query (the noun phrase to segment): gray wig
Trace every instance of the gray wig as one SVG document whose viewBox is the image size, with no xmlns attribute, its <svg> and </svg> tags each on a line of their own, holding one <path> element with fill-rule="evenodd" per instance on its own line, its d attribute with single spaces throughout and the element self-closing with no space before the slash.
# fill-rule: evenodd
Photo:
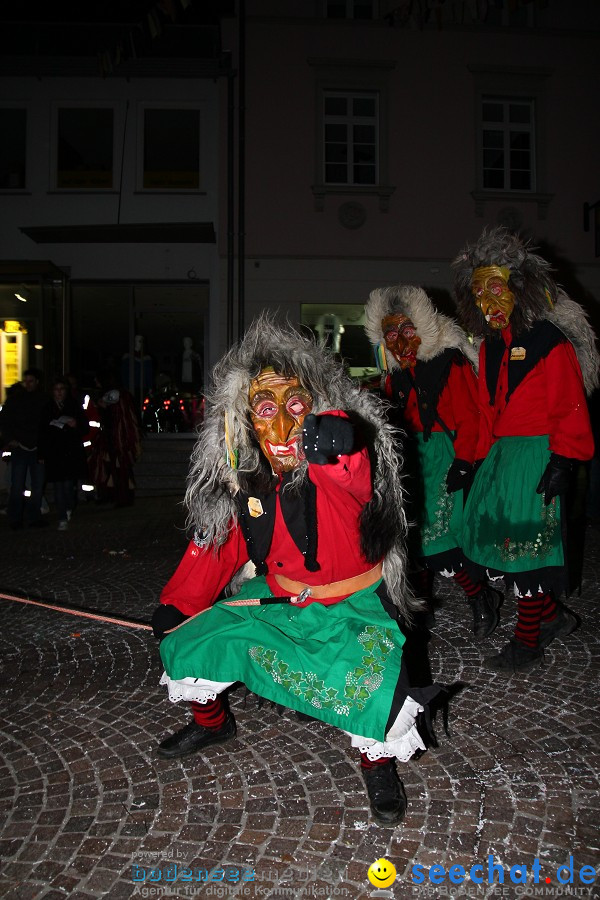
<svg viewBox="0 0 600 900">
<path fill-rule="evenodd" d="M 365 331 L 372 344 L 378 344 L 384 340 L 382 321 L 388 315 L 401 314 L 411 319 L 422 342 L 417 351 L 417 360 L 428 361 L 450 348 L 457 348 L 475 367 L 477 363 L 477 353 L 469 341 L 466 334 L 455 320 L 438 312 L 427 294 L 421 287 L 414 285 L 398 285 L 377 289 L 371 292 L 365 308 Z M 385 348 L 387 364 L 390 371 L 399 367 L 398 361 Z"/>
<path fill-rule="evenodd" d="M 313 413 L 317 414 L 342 409 L 359 429 L 369 449 L 372 464 L 373 496 L 360 515 L 362 551 L 366 558 L 375 562 L 384 557 L 384 578 L 392 600 L 408 618 L 412 601 L 405 585 L 404 543 L 406 528 L 396 429 L 386 422 L 383 404 L 373 395 L 359 389 L 345 374 L 338 360 L 314 339 L 291 328 L 277 326 L 270 315 L 264 314 L 251 325 L 241 341 L 227 352 L 213 370 L 211 390 L 207 393 L 205 418 L 192 454 L 185 499 L 188 512 L 187 524 L 215 549 L 224 543 L 237 518 L 235 494 L 259 484 L 264 488 L 265 479 L 274 480 L 257 441 L 250 421 L 248 396 L 251 381 L 268 365 L 285 377 L 296 376 L 313 397 Z M 308 464 L 304 460 L 298 467 L 288 488 L 292 490 L 308 478 Z M 231 468 L 227 460 L 227 444 L 237 452 L 238 468 Z"/>
<path fill-rule="evenodd" d="M 471 281 L 474 269 L 490 266 L 506 267 L 511 271 L 508 284 L 515 297 L 515 305 L 511 318 L 512 334 L 517 335 L 530 329 L 535 322 L 546 318 L 563 332 L 574 348 L 582 371 L 586 393 L 590 393 L 598 386 L 600 360 L 593 331 L 585 311 L 558 286 L 551 274 L 551 266 L 547 261 L 530 250 L 530 245 L 503 227 L 484 229 L 478 241 L 467 245 L 452 263 L 455 273 L 455 291 L 457 307 L 463 326 L 475 336 L 482 337 L 491 335 L 482 313 L 476 305 L 471 290 Z"/>
</svg>

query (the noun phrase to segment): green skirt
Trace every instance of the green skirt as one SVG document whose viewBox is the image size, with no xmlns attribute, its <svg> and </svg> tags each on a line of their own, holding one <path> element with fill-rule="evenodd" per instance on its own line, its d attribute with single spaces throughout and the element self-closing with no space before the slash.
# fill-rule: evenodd
<svg viewBox="0 0 600 900">
<path fill-rule="evenodd" d="M 563 565 L 564 560 L 560 518 L 560 498 L 555 498 L 546 507 L 542 496 L 535 491 L 550 457 L 547 435 L 527 437 L 507 437 L 499 439 L 492 447 L 476 474 L 464 511 L 463 550 L 467 558 L 480 565 L 497 572 L 516 573 Z"/>
<path fill-rule="evenodd" d="M 383 741 L 400 670 L 404 635 L 386 612 L 375 592 L 378 583 L 328 607 L 316 602 L 303 608 L 285 604 L 254 606 L 228 606 L 222 601 L 180 626 L 162 641 L 160 650 L 167 677 L 174 681 L 191 678 L 221 682 L 242 682 L 256 694 L 324 721 L 351 733 Z M 263 576 L 245 583 L 234 599 L 272 596 Z"/>
<path fill-rule="evenodd" d="M 454 549 L 460 546 L 463 511 L 463 490 L 448 494 L 446 488 L 446 476 L 455 456 L 452 441 L 444 432 L 432 432 L 428 441 L 424 442 L 422 434 L 416 433 L 410 437 L 414 439 L 417 458 L 416 463 L 418 474 L 418 482 L 414 507 L 419 533 L 415 540 L 419 544 L 410 548 L 418 557 L 427 557 Z"/>
</svg>

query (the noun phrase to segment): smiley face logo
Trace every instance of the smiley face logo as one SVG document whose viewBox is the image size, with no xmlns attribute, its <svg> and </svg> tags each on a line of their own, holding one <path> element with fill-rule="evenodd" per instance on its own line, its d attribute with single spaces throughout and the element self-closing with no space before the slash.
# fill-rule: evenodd
<svg viewBox="0 0 600 900">
<path fill-rule="evenodd" d="M 394 865 L 384 858 L 380 858 L 370 865 L 367 873 L 368 879 L 372 885 L 378 888 L 385 888 L 390 886 L 396 879 L 397 873 Z"/>
</svg>

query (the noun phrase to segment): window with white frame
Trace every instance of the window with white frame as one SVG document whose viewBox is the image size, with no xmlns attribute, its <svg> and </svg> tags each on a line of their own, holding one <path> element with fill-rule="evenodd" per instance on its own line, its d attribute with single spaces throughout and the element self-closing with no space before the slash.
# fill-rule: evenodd
<svg viewBox="0 0 600 900">
<path fill-rule="evenodd" d="M 375 14 L 375 0 L 325 0 L 325 17 L 339 19 L 373 19 Z"/>
<path fill-rule="evenodd" d="M 26 152 L 27 110 L 23 108 L 11 107 L 1 107 L 0 112 L 0 133 L 4 137 L 0 142 L 0 190 L 23 190 L 26 186 Z"/>
<path fill-rule="evenodd" d="M 145 107 L 143 111 L 143 161 L 142 188 L 148 190 L 174 190 L 197 191 L 200 187 L 200 112 L 198 108 L 157 108 Z"/>
<path fill-rule="evenodd" d="M 324 91 L 323 96 L 323 165 L 324 185 L 346 185 L 363 186 L 376 185 L 378 181 L 378 94 L 373 92 Z"/>
<path fill-rule="evenodd" d="M 59 106 L 56 110 L 56 145 L 55 154 L 56 160 L 55 177 L 57 189 L 78 189 L 93 190 L 113 188 L 114 144 L 114 111 L 112 107 L 106 106 L 87 107 L 81 106 Z"/>
<path fill-rule="evenodd" d="M 535 115 L 534 100 L 526 98 L 485 95 L 481 97 L 480 142 L 482 190 L 514 191 L 536 191 L 535 155 Z"/>
</svg>

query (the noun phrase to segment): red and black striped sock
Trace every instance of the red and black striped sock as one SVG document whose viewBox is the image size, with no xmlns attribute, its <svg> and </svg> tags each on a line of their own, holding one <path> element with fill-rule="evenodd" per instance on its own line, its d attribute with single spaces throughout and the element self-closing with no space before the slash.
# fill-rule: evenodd
<svg viewBox="0 0 600 900">
<path fill-rule="evenodd" d="M 544 623 L 552 621 L 555 619 L 558 612 L 558 605 L 551 593 L 544 594 L 541 619 Z"/>
<path fill-rule="evenodd" d="M 361 758 L 361 769 L 371 769 L 386 764 L 391 761 L 394 757 L 382 757 L 376 760 L 370 760 L 367 755 L 361 752 L 360 756 Z"/>
<path fill-rule="evenodd" d="M 514 635 L 517 640 L 532 649 L 536 649 L 538 641 L 544 597 L 543 592 L 531 597 L 518 597 L 518 617 Z"/>
<path fill-rule="evenodd" d="M 475 597 L 483 588 L 484 584 L 481 582 L 475 583 L 464 570 L 460 570 L 454 573 L 453 578 L 460 586 L 464 591 L 468 599 Z"/>
<path fill-rule="evenodd" d="M 222 728 L 226 720 L 226 712 L 220 697 L 215 698 L 217 699 L 211 700 L 204 704 L 194 701 L 191 702 L 191 708 L 196 724 L 200 725 L 210 730 L 218 731 Z"/>
</svg>

